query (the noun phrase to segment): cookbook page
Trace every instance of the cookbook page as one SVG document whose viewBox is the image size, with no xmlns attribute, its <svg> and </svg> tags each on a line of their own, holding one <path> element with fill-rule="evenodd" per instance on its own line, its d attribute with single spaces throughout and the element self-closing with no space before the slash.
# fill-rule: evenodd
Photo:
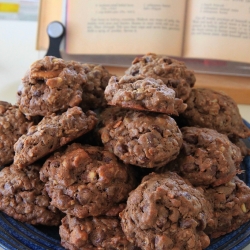
<svg viewBox="0 0 250 250">
<path fill-rule="evenodd" d="M 94 0 L 90 1 L 86 0 L 68 0 L 67 4 L 66 41 L 66 52 L 70 54 L 109 54 L 111 55 L 118 54 L 122 55 L 133 54 L 137 55 L 152 52 L 159 54 L 167 54 L 173 56 L 180 56 L 182 48 L 183 29 L 185 8 L 186 1 L 166 0 L 107 0 Z"/>
<path fill-rule="evenodd" d="M 187 57 L 213 59 L 243 62 L 250 63 L 250 55 L 249 51 L 250 45 L 250 0 L 188 0 L 187 7 L 187 19 L 185 35 L 184 57 Z"/>
</svg>

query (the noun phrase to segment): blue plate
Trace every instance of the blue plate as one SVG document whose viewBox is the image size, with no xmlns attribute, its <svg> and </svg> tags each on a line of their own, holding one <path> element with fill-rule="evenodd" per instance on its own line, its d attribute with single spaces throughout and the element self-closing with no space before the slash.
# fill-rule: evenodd
<svg viewBox="0 0 250 250">
<path fill-rule="evenodd" d="M 21 223 L 4 214 L 0 212 L 0 246 L 4 249 L 9 250 L 16 249 L 20 249 L 26 250 L 30 249 L 35 250 L 60 250 L 64 249 L 60 244 L 60 239 L 58 229 L 58 227 L 34 226 L 25 223 Z M 249 221 L 236 230 L 226 235 L 212 241 L 210 245 L 206 250 L 240 250 L 247 246 L 250 242 L 250 221 Z M 240 178 L 250 187 L 250 156 L 246 156 L 242 164 L 241 168 L 245 170 L 244 174 L 241 174 Z M 250 147 L 250 138 L 245 140 L 247 146 Z M 250 128 L 250 124 L 244 121 L 246 125 Z"/>
</svg>

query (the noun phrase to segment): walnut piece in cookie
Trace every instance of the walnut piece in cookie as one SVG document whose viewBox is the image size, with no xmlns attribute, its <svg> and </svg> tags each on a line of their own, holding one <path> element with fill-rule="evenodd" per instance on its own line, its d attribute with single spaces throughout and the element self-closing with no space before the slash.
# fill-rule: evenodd
<svg viewBox="0 0 250 250">
<path fill-rule="evenodd" d="M 122 106 L 120 107 L 126 108 L 164 113 L 171 115 L 177 115 L 185 110 L 187 105 L 183 103 L 183 100 L 175 97 L 175 91 L 165 85 L 162 80 L 146 77 L 144 78 L 140 76 L 138 77 L 126 75 L 119 78 L 114 76 L 110 79 L 104 93 L 109 105 Z"/>
<path fill-rule="evenodd" d="M 83 110 L 84 111 L 91 109 L 92 110 L 99 108 L 106 107 L 107 103 L 104 97 L 104 91 L 106 87 L 111 76 L 111 75 L 105 67 L 101 65 L 93 64 L 82 64 L 83 69 L 87 77 L 86 85 L 85 83 L 83 86 L 82 101 L 80 105 L 80 106 Z"/>
<path fill-rule="evenodd" d="M 212 216 L 212 209 L 210 205 L 206 200 L 202 192 L 188 184 L 179 176 L 175 173 L 171 172 L 167 172 L 163 174 L 158 174 L 152 173 L 143 178 L 142 182 L 136 189 L 131 192 L 127 201 L 127 208 L 120 213 L 122 228 L 129 241 L 144 250 L 162 249 L 167 250 L 178 249 L 197 250 L 206 248 L 210 243 L 209 237 L 203 231 L 207 225 L 213 223 Z"/>
<path fill-rule="evenodd" d="M 45 186 L 48 193 L 52 200 L 53 205 L 65 213 L 81 218 L 109 214 L 113 214 L 119 206 L 119 204 L 125 202 L 130 191 L 136 187 L 136 182 L 133 169 L 129 166 L 124 164 L 117 159 L 115 155 L 106 150 L 101 147 L 90 146 L 73 143 L 64 150 L 57 152 L 46 160 L 40 172 L 40 177 L 43 182 L 46 182 Z"/>
<path fill-rule="evenodd" d="M 19 105 L 20 109 L 25 115 L 34 116 L 44 116 L 59 111 L 64 111 L 71 107 L 78 106 L 82 100 L 83 87 L 86 83 L 87 78 L 82 64 L 74 61 L 64 61 L 63 59 L 50 56 L 45 56 L 44 58 L 37 61 L 32 64 L 23 79 L 18 91 L 17 100 L 17 104 Z"/>
<path fill-rule="evenodd" d="M 49 116 L 45 116 L 38 125 L 30 127 L 27 134 L 22 135 L 14 145 L 14 149 L 15 153 L 14 160 L 15 165 L 19 168 L 22 168 L 32 163 L 57 149 L 82 135 L 88 132 L 94 128 L 97 122 L 96 114 L 92 111 L 83 112 L 80 107 L 74 107 L 69 109 L 60 115 L 53 114 Z"/>
<path fill-rule="evenodd" d="M 230 137 L 246 138 L 250 136 L 250 129 L 244 124 L 238 109 L 237 105 L 234 100 L 230 97 L 223 93 L 208 89 L 202 88 L 197 88 L 191 90 L 190 96 L 186 102 L 188 106 L 187 108 L 180 116 L 186 119 L 187 125 L 192 126 L 210 128 L 215 130 Z"/>
<path fill-rule="evenodd" d="M 0 166 L 6 165 L 11 163 L 13 162 L 14 154 L 14 145 L 19 138 L 24 134 L 26 134 L 26 133 L 29 128 L 29 127 L 33 125 L 33 121 L 32 120 L 28 120 L 23 113 L 19 110 L 18 106 L 10 104 L 10 103 L 2 101 L 0 101 Z"/>
<path fill-rule="evenodd" d="M 58 226 L 60 223 L 62 217 L 62 213 L 56 208 L 50 204 L 50 199 L 47 193 L 44 188 L 44 183 L 40 180 L 39 175 L 39 171 L 42 165 L 37 163 L 36 164 L 30 165 L 23 169 L 19 170 L 13 165 L 3 168 L 0 172 L 0 210 L 17 220 L 35 225 L 39 224 L 51 226 Z"/>
<path fill-rule="evenodd" d="M 127 69 L 126 74 L 128 75 L 137 76 L 137 75 L 146 77 L 150 77 L 156 79 L 161 79 L 165 83 L 167 87 L 172 88 L 176 93 L 176 97 L 186 101 L 190 93 L 191 88 L 194 86 L 196 79 L 193 71 L 187 69 L 186 65 L 182 62 L 165 56 L 161 56 L 151 53 L 150 53 L 140 57 L 136 57 L 132 63 L 132 65 Z"/>
<path fill-rule="evenodd" d="M 226 183 L 232 179 L 236 174 L 240 172 L 240 164 L 242 160 L 241 150 L 229 140 L 227 136 L 212 129 L 191 127 L 183 127 L 181 130 L 183 137 L 183 142 L 181 150 L 176 160 L 173 161 L 164 167 L 167 172 L 169 168 L 175 169 L 183 178 L 187 179 L 195 186 L 209 186 L 207 185 L 217 186 Z M 162 168 L 158 171 L 163 172 Z"/>
<path fill-rule="evenodd" d="M 59 232 L 61 239 L 61 243 L 64 248 L 72 250 L 81 249 L 95 250 L 93 249 L 125 250 L 134 250 L 136 249 L 126 238 L 123 232 L 120 224 L 120 220 L 116 217 L 99 216 L 97 217 L 89 217 L 84 219 L 80 219 L 69 215 L 66 215 L 62 220 L 62 224 L 59 228 Z"/>
<path fill-rule="evenodd" d="M 179 153 L 180 148 L 182 144 L 182 135 L 175 121 L 169 116 L 165 114 L 158 114 L 151 112 L 128 111 L 123 113 L 118 110 L 118 116 L 113 116 L 109 123 L 106 122 L 105 126 L 100 129 L 101 138 L 105 148 L 112 152 L 125 163 L 147 168 L 162 167 L 170 161 L 175 159 Z"/>
<path fill-rule="evenodd" d="M 213 225 L 208 225 L 205 231 L 211 238 L 217 238 L 230 232 L 238 228 L 245 223 L 250 220 L 250 188 L 242 181 L 236 176 L 227 183 L 216 187 L 210 187 L 206 189 L 204 194 L 207 199 L 211 204 L 213 208 L 213 219 L 217 222 Z"/>
</svg>

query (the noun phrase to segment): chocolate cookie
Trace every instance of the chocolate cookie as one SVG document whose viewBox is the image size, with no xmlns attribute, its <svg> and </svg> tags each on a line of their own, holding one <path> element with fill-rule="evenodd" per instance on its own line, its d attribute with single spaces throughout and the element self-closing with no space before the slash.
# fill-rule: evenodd
<svg viewBox="0 0 250 250">
<path fill-rule="evenodd" d="M 39 171 L 42 165 L 36 164 L 32 165 L 28 165 L 25 169 L 19 170 L 12 165 L 1 170 L 0 175 L 0 210 L 17 220 L 22 222 L 26 222 L 32 224 L 39 224 L 51 226 L 55 226 L 59 225 L 62 217 L 62 213 L 50 204 L 50 199 L 47 193 L 44 188 L 44 183 L 40 180 L 39 175 Z"/>
<path fill-rule="evenodd" d="M 208 225 L 205 231 L 210 237 L 215 238 L 228 233 L 238 228 L 245 223 L 250 220 L 250 188 L 242 181 L 238 177 L 234 177 L 232 180 L 225 184 L 217 187 L 205 189 L 205 197 L 209 200 L 212 205 L 214 211 L 213 214 L 213 219 L 217 222 L 213 225 Z"/>
<path fill-rule="evenodd" d="M 186 119 L 189 126 L 193 126 L 210 128 L 216 130 L 221 133 L 226 134 L 230 137 L 235 137 L 245 138 L 250 136 L 250 130 L 243 122 L 240 114 L 237 105 L 232 98 L 222 93 L 213 90 L 202 88 L 197 88 L 191 90 L 190 96 L 186 102 L 188 106 L 186 110 L 180 115 Z"/>
<path fill-rule="evenodd" d="M 219 133 L 214 130 L 205 128 L 187 127 L 183 127 L 181 130 L 183 137 L 183 142 L 181 151 L 177 159 L 172 162 L 164 168 L 167 170 L 170 166 L 173 170 L 173 165 L 177 165 L 174 168 L 181 176 L 187 179 L 195 186 L 209 185 L 216 186 L 226 183 L 232 179 L 240 170 L 240 164 L 242 160 L 241 151 L 235 144 L 231 143 L 227 136 Z M 160 169 L 161 173 L 162 169 Z"/>
<path fill-rule="evenodd" d="M 157 174 L 153 173 L 145 177 L 137 188 L 130 193 L 127 203 L 127 207 L 120 215 L 122 228 L 129 241 L 144 250 L 165 249 L 163 250 L 174 249 L 190 249 L 194 250 L 203 249 L 208 246 L 210 242 L 209 238 L 203 231 L 206 227 L 208 223 L 212 223 L 211 217 L 212 215 L 212 209 L 210 205 L 205 199 L 202 193 L 188 184 L 179 176 L 175 173 L 170 172 L 163 174 Z"/>
<path fill-rule="evenodd" d="M 49 116 L 44 117 L 38 125 L 30 127 L 27 134 L 21 136 L 15 144 L 14 147 L 15 152 L 14 161 L 15 165 L 19 168 L 22 168 L 32 163 L 55 150 L 87 132 L 93 129 L 97 122 L 96 114 L 91 111 L 86 112 L 86 114 L 82 111 L 80 107 L 75 107 L 67 109 L 67 111 L 60 115 L 53 114 Z"/>
<path fill-rule="evenodd" d="M 106 87 L 111 76 L 111 75 L 105 67 L 101 65 L 89 64 L 82 64 L 83 69 L 86 74 L 87 78 L 87 82 L 83 86 L 83 88 L 82 101 L 80 105 L 84 111 L 91 109 L 91 110 L 103 107 L 107 105 L 107 103 L 104 97 L 104 91 Z"/>
<path fill-rule="evenodd" d="M 20 109 L 25 115 L 34 116 L 38 115 L 43 116 L 59 111 L 64 111 L 71 107 L 79 105 L 82 100 L 83 89 L 83 85 L 86 84 L 87 77 L 82 64 L 74 61 L 65 61 L 62 59 L 51 56 L 47 56 L 33 63 L 22 80 L 22 84 L 19 88 L 17 102 L 19 105 Z"/>
<path fill-rule="evenodd" d="M 176 158 L 179 152 L 182 142 L 182 135 L 178 127 L 173 119 L 167 115 L 163 114 L 158 114 L 150 112 L 129 111 L 124 113 L 118 111 L 120 115 L 114 121 L 115 115 L 104 127 L 100 129 L 101 138 L 103 143 L 106 148 L 117 156 L 125 163 L 147 168 L 161 167 L 170 161 Z"/>
<path fill-rule="evenodd" d="M 123 108 L 116 106 L 108 106 L 102 110 L 99 115 L 99 121 L 98 121 L 100 126 L 98 127 L 101 127 L 113 122 L 114 122 L 122 116 L 126 116 L 124 115 L 130 110 L 128 109 Z"/>
<path fill-rule="evenodd" d="M 86 249 L 90 250 L 94 249 L 117 250 L 131 250 L 136 249 L 126 238 L 122 230 L 119 219 L 115 217 L 100 216 L 98 217 L 90 217 L 83 219 L 79 219 L 72 216 L 68 215 L 62 219 L 62 224 L 59 229 L 59 233 L 61 237 L 61 245 L 67 249 L 74 250 Z"/>
<path fill-rule="evenodd" d="M 175 98 L 175 91 L 165 85 L 162 80 L 146 77 L 146 78 L 127 75 L 120 78 L 113 76 L 109 81 L 104 93 L 109 105 L 122 106 L 120 107 L 126 108 L 164 113 L 171 115 L 173 114 L 176 115 L 183 112 L 186 108 L 186 104 L 184 104 L 182 99 Z"/>
<path fill-rule="evenodd" d="M 187 99 L 190 93 L 191 88 L 194 86 L 196 79 L 193 71 L 188 70 L 184 63 L 174 59 L 172 59 L 166 56 L 158 56 L 152 53 L 150 53 L 140 57 L 135 58 L 130 67 L 125 74 L 134 76 L 139 75 L 146 77 L 150 77 L 156 79 L 161 79 L 165 83 L 167 87 L 172 88 L 176 93 L 176 97 L 185 100 Z"/>
<path fill-rule="evenodd" d="M 14 153 L 14 145 L 21 135 L 26 134 L 27 131 L 29 127 L 33 125 L 32 121 L 27 119 L 19 109 L 17 105 L 12 105 L 8 102 L 0 101 L 0 166 L 6 165 L 11 163 L 12 161 L 13 163 Z"/>
<path fill-rule="evenodd" d="M 79 218 L 84 218 L 90 216 L 96 216 L 110 213 L 110 210 L 126 200 L 130 191 L 136 186 L 135 179 L 132 169 L 127 165 L 121 164 L 113 154 L 100 147 L 88 146 L 74 143 L 67 147 L 66 151 L 57 152 L 52 156 L 47 159 L 41 170 L 40 175 L 41 180 L 46 183 L 46 189 L 52 200 L 52 204 L 65 213 L 70 214 Z"/>
</svg>

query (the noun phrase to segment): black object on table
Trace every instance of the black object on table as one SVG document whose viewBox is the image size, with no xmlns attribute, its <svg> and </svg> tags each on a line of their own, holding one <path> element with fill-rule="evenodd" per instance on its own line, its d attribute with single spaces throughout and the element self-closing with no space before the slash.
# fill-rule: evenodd
<svg viewBox="0 0 250 250">
<path fill-rule="evenodd" d="M 61 22 L 57 21 L 52 21 L 54 22 L 49 23 L 47 27 L 47 33 L 49 37 L 49 46 L 46 56 L 54 56 L 58 58 L 61 58 L 60 47 L 61 42 L 63 38 L 65 35 L 65 27 Z"/>
</svg>

